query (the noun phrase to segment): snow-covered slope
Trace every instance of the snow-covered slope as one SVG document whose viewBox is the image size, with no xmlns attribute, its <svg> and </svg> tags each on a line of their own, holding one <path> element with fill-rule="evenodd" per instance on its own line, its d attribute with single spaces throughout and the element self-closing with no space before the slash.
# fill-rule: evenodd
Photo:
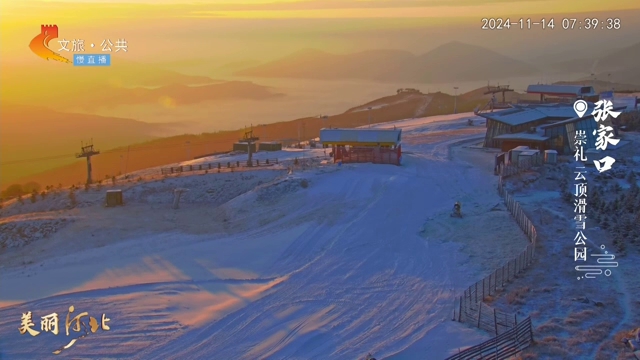
<svg viewBox="0 0 640 360">
<path fill-rule="evenodd" d="M 450 321 L 454 296 L 492 270 L 461 249 L 464 243 L 439 232 L 425 239 L 422 233 L 425 220 L 445 217 L 456 200 L 468 205 L 474 215 L 462 220 L 471 231 L 482 232 L 483 212 L 500 201 L 495 189 L 496 179 L 484 169 L 450 159 L 449 145 L 484 135 L 484 126 L 467 127 L 468 113 L 455 116 L 415 119 L 380 126 L 405 128 L 403 166 L 352 164 L 341 166 L 326 164 L 288 175 L 286 171 L 274 169 L 222 174 L 201 174 L 127 185 L 124 208 L 103 208 L 98 200 L 81 208 L 57 211 L 58 217 L 73 217 L 71 224 L 21 247 L 2 249 L 0 275 L 0 347 L 2 358 L 47 358 L 78 334 L 65 335 L 65 319 L 69 305 L 99 319 L 104 312 L 112 329 L 89 335 L 62 352 L 70 357 L 156 359 L 356 359 L 370 352 L 378 357 L 439 359 L 488 338 L 485 334 Z M 32 312 L 36 329 L 40 331 L 40 317 L 56 311 L 60 317 L 60 334 L 41 333 L 35 337 L 18 332 L 22 313 Z M 178 186 L 191 189 L 178 210 L 171 209 L 171 189 Z"/>
</svg>

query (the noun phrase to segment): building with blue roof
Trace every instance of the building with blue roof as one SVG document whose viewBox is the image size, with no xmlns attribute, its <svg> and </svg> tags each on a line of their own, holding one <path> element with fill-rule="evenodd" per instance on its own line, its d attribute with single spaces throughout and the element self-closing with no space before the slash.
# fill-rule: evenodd
<svg viewBox="0 0 640 360">
<path fill-rule="evenodd" d="M 577 117 L 572 104 L 549 104 L 513 105 L 513 108 L 492 113 L 483 113 L 478 115 L 487 119 L 487 130 L 484 142 L 484 147 L 499 148 L 503 151 L 508 151 L 519 146 L 527 146 L 532 149 L 545 150 L 556 150 L 560 154 L 565 154 L 575 151 L 573 138 L 577 130 L 585 130 L 587 138 L 587 145 L 585 149 L 594 148 L 596 138 L 593 131 L 599 127 L 592 114 L 595 108 L 595 104 L 589 102 L 587 110 L 583 118 Z M 625 107 L 614 107 L 613 111 L 621 111 Z M 611 116 L 604 122 L 611 126 Z"/>
</svg>

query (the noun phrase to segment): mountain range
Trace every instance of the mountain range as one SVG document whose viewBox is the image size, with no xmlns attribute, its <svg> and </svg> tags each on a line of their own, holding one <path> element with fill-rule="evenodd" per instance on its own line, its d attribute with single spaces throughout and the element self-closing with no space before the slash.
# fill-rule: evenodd
<svg viewBox="0 0 640 360">
<path fill-rule="evenodd" d="M 555 72 L 562 73 L 568 72 L 593 74 L 592 79 L 593 77 L 604 81 L 621 82 L 640 85 L 640 42 L 629 46 L 621 48 L 614 51 L 589 58 L 577 58 L 572 60 L 555 63 L 550 65 L 549 69 Z"/>
<path fill-rule="evenodd" d="M 356 79 L 387 82 L 438 83 L 500 79 L 537 75 L 543 72 L 596 74 L 601 79 L 611 78 L 612 81 L 640 84 L 640 42 L 608 53 L 596 53 L 591 57 L 558 62 L 521 61 L 483 47 L 459 42 L 449 42 L 421 55 L 402 50 L 371 50 L 345 54 L 334 54 L 314 49 L 301 50 L 276 60 L 240 70 L 234 73 L 237 76 L 263 78 L 322 79 L 331 80 Z"/>
<path fill-rule="evenodd" d="M 327 79 L 360 79 L 378 81 L 400 81 L 433 83 L 455 81 L 471 81 L 518 76 L 527 76 L 539 72 L 534 66 L 482 47 L 456 42 L 450 42 L 421 55 L 416 55 L 410 52 L 401 50 L 371 50 L 348 54 L 334 54 L 312 49 L 305 49 L 271 62 L 238 71 L 236 75 L 249 77 Z"/>
<path fill-rule="evenodd" d="M 78 152 L 82 141 L 94 140 L 102 150 L 146 141 L 178 132 L 183 128 L 185 124 L 177 123 L 153 124 L 130 119 L 55 111 L 45 107 L 7 103 L 3 101 L 0 105 L 1 130 L 0 135 L 0 153 L 2 153 L 2 164 L 0 164 L 0 182 L 4 184 L 26 174 L 37 173 L 75 161 L 74 153 Z M 46 158 L 45 161 L 36 162 L 24 161 L 24 159 Z M 45 153 L 42 152 L 43 144 L 47 149 Z"/>
</svg>

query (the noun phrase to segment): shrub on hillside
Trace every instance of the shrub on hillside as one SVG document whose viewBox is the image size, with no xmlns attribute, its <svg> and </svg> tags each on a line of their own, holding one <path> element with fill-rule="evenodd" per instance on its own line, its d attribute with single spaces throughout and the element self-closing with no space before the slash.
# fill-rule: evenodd
<svg viewBox="0 0 640 360">
<path fill-rule="evenodd" d="M 31 203 L 35 203 L 37 200 L 37 193 L 34 189 L 31 194 L 30 199 Z"/>
<path fill-rule="evenodd" d="M 76 206 L 77 205 L 77 201 L 74 189 L 70 189 L 68 197 L 69 197 L 70 203 L 72 207 Z"/>
<path fill-rule="evenodd" d="M 620 116 L 620 118 L 619 122 L 621 126 L 626 126 L 628 130 L 632 131 L 636 131 L 640 130 L 640 111 L 634 111 L 630 112 L 624 113 Z"/>
<path fill-rule="evenodd" d="M 3 191 L 2 192 L 2 197 L 11 198 L 19 196 L 24 194 L 25 193 L 22 186 L 19 184 L 12 184 Z"/>
</svg>

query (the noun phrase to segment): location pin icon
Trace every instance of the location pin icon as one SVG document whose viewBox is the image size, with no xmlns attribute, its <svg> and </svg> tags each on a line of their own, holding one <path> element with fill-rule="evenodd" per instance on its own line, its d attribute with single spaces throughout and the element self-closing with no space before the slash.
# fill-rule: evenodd
<svg viewBox="0 0 640 360">
<path fill-rule="evenodd" d="M 578 117 L 582 118 L 586 112 L 588 107 L 587 102 L 583 100 L 578 100 L 574 103 L 573 107 L 575 112 L 577 113 Z"/>
</svg>

